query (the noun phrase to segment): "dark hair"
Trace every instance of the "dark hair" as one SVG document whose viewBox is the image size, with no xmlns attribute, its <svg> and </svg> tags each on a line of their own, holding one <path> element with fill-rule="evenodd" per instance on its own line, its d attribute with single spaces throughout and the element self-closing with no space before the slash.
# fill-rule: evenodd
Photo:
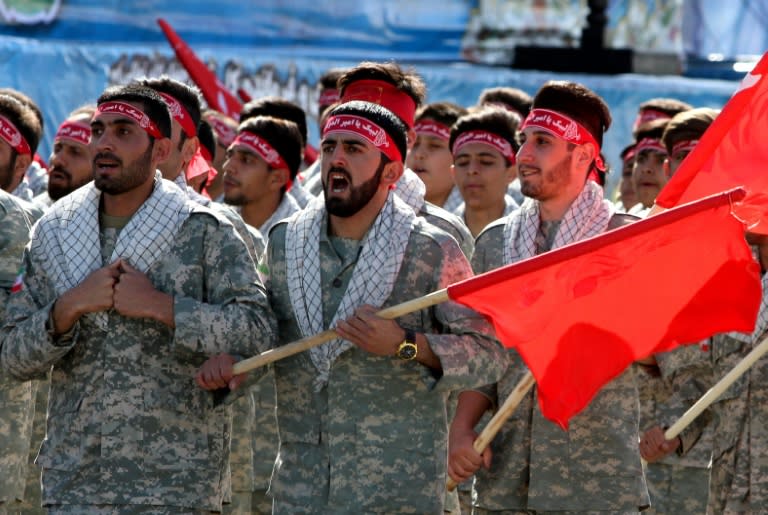
<svg viewBox="0 0 768 515">
<path fill-rule="evenodd" d="M 461 117 L 467 114 L 467 109 L 459 105 L 449 102 L 437 102 L 424 105 L 418 109 L 415 118 L 416 121 L 427 119 L 435 121 L 450 127 Z"/>
<path fill-rule="evenodd" d="M 718 115 L 720 111 L 710 108 L 697 108 L 679 113 L 672 118 L 667 125 L 661 137 L 662 141 L 670 155 L 675 144 L 681 141 L 688 140 L 695 140 L 700 138 Z"/>
<path fill-rule="evenodd" d="M 329 117 L 337 115 L 353 115 L 365 118 L 379 125 L 393 140 L 401 156 L 401 161 L 404 161 L 407 150 L 407 127 L 399 118 L 390 111 L 380 105 L 368 102 L 360 101 L 351 101 L 341 104 L 336 107 L 329 113 Z"/>
<path fill-rule="evenodd" d="M 633 142 L 625 147 L 624 147 L 620 153 L 620 158 L 623 162 L 625 160 L 625 156 L 631 152 L 635 147 L 636 143 Z"/>
<path fill-rule="evenodd" d="M 164 100 L 154 89 L 134 83 L 127 85 L 109 87 L 101 94 L 97 101 L 97 105 L 112 101 L 134 102 L 140 104 L 143 112 L 156 124 L 164 138 L 171 138 L 172 119 L 167 105 Z"/>
<path fill-rule="evenodd" d="M 301 137 L 302 148 L 306 145 L 307 139 L 307 130 L 306 113 L 299 105 L 284 98 L 273 96 L 269 96 L 253 100 L 247 103 L 240 112 L 240 122 L 259 116 L 267 116 L 290 121 L 297 125 Z"/>
<path fill-rule="evenodd" d="M 689 104 L 678 99 L 668 98 L 654 98 L 641 103 L 638 109 L 638 117 L 645 111 L 657 111 L 668 115 L 670 118 L 681 112 L 689 110 L 694 107 Z M 633 135 L 636 136 L 640 130 L 644 129 L 649 122 L 646 122 L 633 127 Z"/>
<path fill-rule="evenodd" d="M 671 116 L 673 116 L 680 112 L 689 110 L 693 108 L 693 106 L 683 101 L 672 98 L 654 98 L 639 104 L 638 113 L 647 110 L 654 110 L 662 112 Z"/>
<path fill-rule="evenodd" d="M 158 78 L 140 79 L 138 83 L 154 90 L 159 93 L 164 93 L 171 96 L 179 102 L 189 114 L 195 128 L 197 128 L 201 119 L 201 95 L 197 87 L 189 85 L 164 75 Z M 182 130 L 179 144 L 182 144 L 186 140 L 187 134 Z"/>
<path fill-rule="evenodd" d="M 513 113 L 500 107 L 488 106 L 479 110 L 461 117 L 457 120 L 451 129 L 449 143 L 449 147 L 453 152 L 453 146 L 457 138 L 463 133 L 478 130 L 488 132 L 500 137 L 509 142 L 515 152 L 520 148 L 516 138 L 516 134 L 520 123 L 519 117 Z M 507 166 L 511 164 L 504 156 Z"/>
<path fill-rule="evenodd" d="M 670 120 L 668 119 L 656 119 L 645 124 L 637 131 L 636 138 L 636 143 L 646 138 L 656 139 L 660 140 Z"/>
<path fill-rule="evenodd" d="M 522 90 L 510 87 L 496 87 L 483 90 L 478 100 L 478 105 L 495 104 L 502 104 L 510 108 L 520 114 L 523 119 L 529 114 L 533 99 L 529 94 Z"/>
<path fill-rule="evenodd" d="M 414 70 L 404 70 L 395 62 L 382 63 L 366 61 L 348 70 L 339 78 L 337 85 L 340 95 L 343 97 L 346 88 L 354 82 L 362 80 L 380 80 L 391 84 L 399 90 L 410 96 L 418 107 L 423 103 L 426 96 L 426 87 L 420 76 Z"/>
<path fill-rule="evenodd" d="M 201 120 L 197 128 L 197 132 L 200 145 L 207 150 L 210 156 L 215 156 L 216 152 L 217 139 L 211 126 L 206 120 Z"/>
<path fill-rule="evenodd" d="M 336 89 L 338 80 L 347 70 L 347 68 L 335 67 L 327 70 L 318 78 L 318 83 L 322 89 Z"/>
<path fill-rule="evenodd" d="M 595 139 L 600 147 L 602 147 L 603 135 L 609 128 L 612 120 L 609 108 L 601 97 L 583 85 L 567 81 L 548 81 L 539 89 L 533 100 L 532 109 L 542 108 L 549 109 L 568 116 L 586 128 Z"/>
<path fill-rule="evenodd" d="M 36 115 L 31 108 L 14 97 L 0 94 L 0 114 L 4 116 L 14 125 L 24 138 L 29 146 L 33 156 L 36 151 L 42 135 L 42 129 Z M 19 154 L 13 147 L 12 152 L 13 159 Z"/>
<path fill-rule="evenodd" d="M 22 104 L 32 110 L 38 121 L 40 128 L 41 137 L 44 130 L 44 119 L 42 111 L 36 102 L 29 96 L 22 92 L 12 88 L 0 88 L 0 95 L 7 95 L 17 100 Z"/>
<path fill-rule="evenodd" d="M 238 129 L 238 133 L 247 132 L 257 135 L 269 143 L 279 154 L 288 166 L 291 180 L 295 179 L 301 165 L 303 145 L 301 135 L 297 126 L 294 122 L 286 119 L 268 116 L 257 116 L 243 120 Z"/>
</svg>

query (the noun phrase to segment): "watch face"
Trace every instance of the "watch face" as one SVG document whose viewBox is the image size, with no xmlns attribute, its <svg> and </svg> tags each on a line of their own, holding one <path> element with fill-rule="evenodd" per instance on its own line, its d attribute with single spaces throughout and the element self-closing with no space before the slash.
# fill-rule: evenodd
<svg viewBox="0 0 768 515">
<path fill-rule="evenodd" d="M 398 351 L 398 355 L 401 359 L 408 360 L 412 359 L 416 356 L 417 348 L 416 344 L 407 343 L 403 343 L 400 347 Z"/>
</svg>

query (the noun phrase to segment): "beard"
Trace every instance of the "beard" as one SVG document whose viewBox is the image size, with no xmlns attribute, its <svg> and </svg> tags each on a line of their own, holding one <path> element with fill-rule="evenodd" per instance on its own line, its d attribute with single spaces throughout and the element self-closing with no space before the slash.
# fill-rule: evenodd
<svg viewBox="0 0 768 515">
<path fill-rule="evenodd" d="M 521 177 L 521 192 L 524 196 L 539 200 L 543 200 L 550 197 L 561 190 L 568 184 L 570 177 L 570 172 L 572 161 L 572 153 L 568 152 L 564 158 L 559 162 L 546 171 L 540 169 L 539 180 L 535 182 L 527 181 Z"/>
<path fill-rule="evenodd" d="M 55 170 L 67 177 L 66 182 L 56 181 L 52 182 L 49 180 L 48 188 L 47 189 L 49 197 L 54 201 L 58 200 L 86 184 L 92 180 L 92 177 L 86 177 L 77 183 L 73 183 L 73 175 L 66 170 L 59 168 L 52 168 L 51 173 Z"/>
<path fill-rule="evenodd" d="M 386 163 L 382 160 L 379 165 L 373 177 L 372 177 L 358 186 L 352 186 L 351 174 L 345 169 L 338 167 L 333 167 L 329 169 L 329 173 L 341 173 L 345 175 L 349 184 L 349 190 L 350 194 L 348 199 L 333 198 L 329 198 L 329 193 L 330 184 L 327 180 L 323 182 L 323 189 L 325 197 L 325 204 L 326 210 L 329 214 L 343 218 L 351 217 L 357 213 L 370 202 L 378 190 L 383 172 Z"/>
<path fill-rule="evenodd" d="M 94 164 L 94 181 L 97 188 L 103 192 L 108 194 L 115 195 L 127 192 L 132 190 L 144 183 L 151 174 L 154 174 L 155 170 L 151 166 L 151 161 L 153 144 L 150 144 L 144 153 L 126 165 L 116 155 L 109 153 L 100 153 L 94 156 L 94 163 L 101 158 L 105 158 L 117 161 L 119 165 L 122 169 L 120 173 L 113 176 L 100 176 Z"/>
</svg>

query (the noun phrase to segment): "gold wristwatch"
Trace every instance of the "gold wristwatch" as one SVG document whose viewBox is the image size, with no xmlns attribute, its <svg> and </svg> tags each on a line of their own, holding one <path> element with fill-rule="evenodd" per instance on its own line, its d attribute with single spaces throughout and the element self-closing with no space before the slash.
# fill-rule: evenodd
<svg viewBox="0 0 768 515">
<path fill-rule="evenodd" d="M 404 341 L 400 344 L 395 355 L 401 360 L 408 361 L 415 359 L 417 355 L 418 349 L 416 343 L 415 332 L 410 329 L 404 329 L 405 333 Z"/>
</svg>

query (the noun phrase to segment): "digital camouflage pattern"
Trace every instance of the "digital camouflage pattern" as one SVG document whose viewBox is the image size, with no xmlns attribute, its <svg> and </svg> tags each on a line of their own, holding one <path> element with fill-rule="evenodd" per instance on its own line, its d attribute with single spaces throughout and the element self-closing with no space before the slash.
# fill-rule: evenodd
<svg viewBox="0 0 768 515">
<path fill-rule="evenodd" d="M 594 511 L 633 512 L 649 504 L 638 447 L 638 396 L 634 373 L 628 370 L 602 388 L 586 408 L 570 420 L 569 430 L 565 431 L 542 416 L 535 387 L 526 396 L 491 444 L 493 456 L 490 470 L 480 468 L 475 475 L 473 506 L 494 512 L 542 512 L 559 511 L 585 512 Z M 481 273 L 504 265 L 504 218 L 490 225 L 478 236 L 472 263 L 475 273 Z M 508 350 L 506 372 L 498 382 L 481 390 L 497 406 L 503 402 L 524 375 L 527 368 L 515 350 Z"/>
<path fill-rule="evenodd" d="M 491 326 L 478 314 L 451 301 L 398 318 L 398 324 L 425 333 L 431 348 L 441 360 L 443 373 L 435 373 L 418 362 L 376 356 L 354 347 L 341 354 L 332 365 L 328 384 L 317 393 L 314 388 L 317 371 L 307 352 L 276 362 L 277 410 L 280 446 L 270 487 L 275 513 L 442 513 L 445 493 L 447 450 L 447 401 L 450 391 L 484 384 L 499 377 L 503 352 L 494 337 Z M 469 276 L 472 271 L 454 239 L 421 220 L 415 220 L 401 269 L 386 305 L 390 306 L 430 293 Z M 325 221 L 321 230 L 320 252 L 323 316 L 326 327 L 332 318 L 352 275 L 359 251 L 359 241 L 328 237 Z M 286 284 L 285 251 L 286 223 L 278 224 L 271 233 L 266 256 L 267 287 L 273 309 L 278 318 L 280 345 L 301 338 Z"/>
<path fill-rule="evenodd" d="M 19 382 L 0 372 L 0 511 L 18 509 L 22 506 L 27 469 L 27 457 L 29 450 L 34 410 L 32 381 Z M 28 241 L 32 221 L 16 199 L 6 192 L 0 189 L 0 272 L 0 322 L 4 318 L 7 302 L 13 286 L 20 271 L 24 248 Z"/>
<path fill-rule="evenodd" d="M 688 430 L 681 437 L 683 445 L 678 451 L 657 462 L 647 464 L 646 478 L 651 499 L 651 509 L 645 513 L 668 514 L 704 514 L 706 509 L 713 440 L 713 427 L 708 425 L 694 435 Z M 655 355 L 661 375 L 651 375 L 642 370 L 637 371 L 640 396 L 640 406 L 641 434 L 657 424 L 663 428 L 671 426 L 699 399 L 700 393 L 690 388 L 690 381 L 695 381 L 703 386 L 711 383 L 711 371 L 708 354 L 702 351 L 700 346 L 695 344 L 680 347 L 668 352 Z"/>
<path fill-rule="evenodd" d="M 43 470 L 43 502 L 48 505 L 158 505 L 195 510 L 219 510 L 229 487 L 228 463 L 230 423 L 229 408 L 218 404 L 213 393 L 198 389 L 192 378 L 207 357 L 223 352 L 247 357 L 272 346 L 275 327 L 266 296 L 244 244 L 227 221 L 200 206 L 185 220 L 168 252 L 148 270 L 147 276 L 157 289 L 174 296 L 175 331 L 154 320 L 129 318 L 107 311 L 108 327 L 104 332 L 88 317 L 80 320 L 68 334 L 54 338 L 46 327 L 56 294 L 50 277 L 46 275 L 45 256 L 26 252 L 24 288 L 10 299 L 0 347 L 3 372 L 20 380 L 41 376 L 52 366 L 47 435 L 37 459 Z M 111 248 L 102 248 L 102 255 L 110 256 Z M 108 247 L 115 242 L 103 235 Z"/>
<path fill-rule="evenodd" d="M 768 359 L 764 355 L 712 405 L 715 420 L 713 457 L 707 513 L 763 513 L 768 505 L 768 463 L 766 459 L 768 452 Z M 753 346 L 724 334 L 713 337 L 710 347 L 714 378 L 718 381 L 752 350 Z"/>
<path fill-rule="evenodd" d="M 429 223 L 440 229 L 450 235 L 456 240 L 467 259 L 471 259 L 474 248 L 474 238 L 465 224 L 463 219 L 448 211 L 428 202 L 425 201 L 420 211 L 416 213 L 419 217 L 423 218 Z"/>
</svg>

